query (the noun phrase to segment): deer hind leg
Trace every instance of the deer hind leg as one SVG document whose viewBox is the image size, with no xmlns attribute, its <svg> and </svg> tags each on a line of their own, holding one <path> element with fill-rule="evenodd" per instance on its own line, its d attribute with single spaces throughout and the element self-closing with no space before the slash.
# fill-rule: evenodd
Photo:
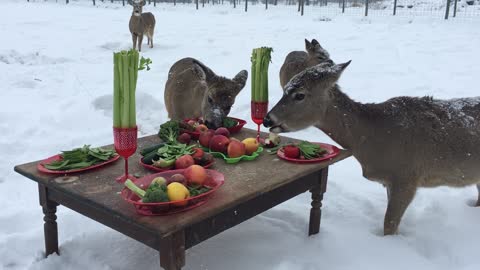
<svg viewBox="0 0 480 270">
<path fill-rule="evenodd" d="M 389 199 L 384 221 L 384 235 L 391 235 L 397 233 L 398 227 L 405 211 L 413 199 L 415 195 L 416 191 L 416 186 L 413 185 L 409 186 L 400 186 L 395 184 L 387 188 L 387 195 L 389 192 Z"/>
<path fill-rule="evenodd" d="M 474 206 L 479 207 L 480 207 L 480 184 L 477 184 L 478 195 L 478 199 L 476 205 Z"/>
</svg>

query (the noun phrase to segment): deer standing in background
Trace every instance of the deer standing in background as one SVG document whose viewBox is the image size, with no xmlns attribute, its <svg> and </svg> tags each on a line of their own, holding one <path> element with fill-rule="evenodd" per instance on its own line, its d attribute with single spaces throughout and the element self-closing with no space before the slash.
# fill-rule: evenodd
<svg viewBox="0 0 480 270">
<path fill-rule="evenodd" d="M 314 39 L 310 42 L 306 39 L 305 40 L 306 52 L 302 51 L 295 51 L 291 52 L 287 55 L 281 68 L 279 73 L 280 77 L 280 83 L 283 90 L 284 87 L 293 76 L 299 73 L 309 67 L 314 66 L 323 62 L 328 62 L 334 64 L 330 57 L 328 52 L 322 48 L 318 41 Z"/>
<path fill-rule="evenodd" d="M 284 95 L 264 119 L 264 125 L 275 133 L 295 131 L 314 126 L 323 131 L 343 147 L 350 150 L 361 165 L 364 177 L 382 184 L 387 188 L 388 204 L 384 220 L 384 235 L 396 233 L 404 212 L 413 199 L 418 187 L 435 187 L 440 186 L 461 187 L 477 184 L 479 195 L 476 205 L 480 207 L 480 97 L 445 100 L 437 100 L 430 97 L 397 97 L 378 104 L 364 104 L 354 101 L 341 91 L 337 81 L 349 62 L 332 66 L 326 62 L 309 68 L 293 77 L 284 88 Z"/>
<path fill-rule="evenodd" d="M 170 69 L 164 92 L 164 98 L 165 104 L 169 117 L 174 120 L 183 120 L 187 118 L 193 118 L 202 117 L 209 128 L 215 129 L 222 126 L 224 118 L 228 115 L 237 95 L 244 88 L 248 75 L 246 70 L 240 71 L 233 79 L 229 79 L 216 75 L 212 70 L 196 59 L 190 58 L 183 58 L 175 63 Z"/>
<path fill-rule="evenodd" d="M 144 34 L 148 37 L 147 45 L 150 45 L 150 48 L 153 48 L 153 37 L 155 25 L 155 18 L 153 14 L 149 12 L 142 13 L 143 6 L 146 4 L 145 0 L 128 0 L 128 3 L 133 6 L 133 11 L 129 23 L 129 27 L 132 37 L 133 45 L 133 49 L 135 49 L 138 43 L 138 51 L 141 51 L 141 47 L 143 39 Z"/>
</svg>

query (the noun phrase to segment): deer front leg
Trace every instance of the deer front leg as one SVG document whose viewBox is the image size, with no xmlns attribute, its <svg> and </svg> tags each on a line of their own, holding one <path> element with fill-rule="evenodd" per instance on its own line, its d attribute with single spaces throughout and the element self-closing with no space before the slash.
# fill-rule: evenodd
<svg viewBox="0 0 480 270">
<path fill-rule="evenodd" d="M 138 35 L 138 40 L 137 38 L 138 42 L 138 50 L 140 53 L 142 44 L 143 39 L 143 35 Z"/>
<path fill-rule="evenodd" d="M 476 205 L 474 206 L 479 207 L 480 207 L 480 184 L 477 184 L 478 195 L 478 199 Z"/>
<path fill-rule="evenodd" d="M 401 219 L 407 208 L 413 199 L 416 192 L 416 186 L 412 185 L 408 186 L 399 186 L 399 184 L 395 184 L 387 188 L 390 194 L 387 208 L 384 221 L 384 235 L 391 235 L 397 233 L 398 227 L 400 223 Z"/>
<path fill-rule="evenodd" d="M 135 49 L 136 48 L 137 36 L 138 35 L 132 34 L 133 49 Z"/>
</svg>

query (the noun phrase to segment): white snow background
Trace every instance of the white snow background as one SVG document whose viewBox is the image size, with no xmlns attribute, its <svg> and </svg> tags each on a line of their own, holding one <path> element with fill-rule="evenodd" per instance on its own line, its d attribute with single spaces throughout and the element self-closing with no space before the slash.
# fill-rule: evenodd
<svg viewBox="0 0 480 270">
<path fill-rule="evenodd" d="M 98 146 L 112 143 L 112 53 L 132 46 L 128 24 L 131 9 L 118 4 L 100 3 L 96 8 L 88 1 L 65 3 L 3 0 L 0 4 L 0 233 L 0 269 L 159 269 L 158 253 L 142 244 L 63 207 L 58 208 L 59 241 L 61 254 L 43 258 L 43 215 L 39 205 L 36 184 L 13 171 L 14 165 L 44 158 L 64 150 L 88 144 Z M 477 96 L 480 89 L 480 21 L 445 21 L 435 18 L 336 16 L 325 22 L 323 16 L 310 10 L 301 18 L 292 6 L 280 5 L 265 11 L 262 6 L 251 6 L 248 13 L 230 6 L 212 6 L 195 12 L 194 5 L 162 5 L 146 6 L 144 11 L 153 11 L 157 20 L 153 49 L 147 48 L 145 38 L 143 55 L 153 60 L 152 71 L 140 73 L 137 91 L 137 122 L 142 136 L 155 133 L 159 125 L 167 120 L 163 99 L 163 91 L 169 67 L 178 59 L 189 56 L 198 58 L 220 74 L 231 78 L 242 69 L 250 70 L 250 55 L 253 47 L 272 46 L 274 50 L 270 73 L 270 98 L 272 105 L 281 97 L 278 72 L 286 54 L 293 50 L 304 50 L 304 38 L 316 38 L 336 62 L 353 60 L 339 82 L 343 90 L 356 100 L 364 102 L 378 102 L 399 95 L 432 95 L 436 98 Z M 404 216 L 399 235 L 382 237 L 386 192 L 382 186 L 364 179 L 358 164 L 352 157 L 331 167 L 328 188 L 324 201 L 321 233 L 307 238 L 310 193 L 302 194 L 187 251 L 185 269 L 276 269 L 280 270 L 347 269 L 415 269 L 432 270 L 451 269 L 480 270 L 478 246 L 480 242 L 480 209 L 471 207 L 477 193 L 474 187 L 460 189 L 442 188 L 420 190 Z M 230 115 L 249 120 L 250 84 L 249 79 Z M 313 141 L 333 142 L 319 130 L 312 128 L 288 135 Z M 255 128 L 250 120 L 248 127 Z"/>
</svg>

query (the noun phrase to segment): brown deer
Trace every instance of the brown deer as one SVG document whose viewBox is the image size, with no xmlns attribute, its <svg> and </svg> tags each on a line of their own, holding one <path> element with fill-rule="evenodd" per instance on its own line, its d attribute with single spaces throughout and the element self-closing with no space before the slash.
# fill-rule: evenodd
<svg viewBox="0 0 480 270">
<path fill-rule="evenodd" d="M 191 118 L 202 117 L 209 128 L 217 128 L 222 126 L 224 118 L 228 115 L 237 95 L 244 88 L 248 75 L 246 70 L 240 71 L 233 79 L 229 79 L 216 75 L 212 70 L 196 59 L 190 58 L 184 58 L 176 62 L 170 69 L 165 87 L 164 98 L 165 104 L 169 117 L 174 120 L 182 120 L 186 118 Z"/>
<path fill-rule="evenodd" d="M 285 87 L 283 96 L 264 119 L 265 126 L 275 133 L 295 131 L 314 126 L 323 131 L 344 148 L 350 149 L 360 164 L 365 178 L 382 184 L 387 188 L 388 204 L 384 220 L 384 235 L 396 233 L 404 212 L 413 199 L 418 187 L 434 187 L 441 186 L 462 187 L 475 184 L 480 192 L 480 97 L 445 100 L 439 100 L 428 97 L 396 97 L 379 104 L 364 104 L 354 101 L 341 91 L 336 82 L 345 69 L 351 61 L 336 65 L 321 64 L 309 68 L 293 77 Z M 476 204 L 480 207 L 480 193 Z"/>
<path fill-rule="evenodd" d="M 330 57 L 328 52 L 322 48 L 318 41 L 314 39 L 310 42 L 306 39 L 305 40 L 306 52 L 302 51 L 293 51 L 289 53 L 286 57 L 282 66 L 279 73 L 281 86 L 283 90 L 283 88 L 293 76 L 299 73 L 309 67 L 314 66 L 323 62 L 328 62 L 334 64 Z"/>
<path fill-rule="evenodd" d="M 147 45 L 150 45 L 150 48 L 153 48 L 153 37 L 155 25 L 156 21 L 154 15 L 150 12 L 142 13 L 143 7 L 146 3 L 145 0 L 128 0 L 128 3 L 133 6 L 133 11 L 129 23 L 129 29 L 131 33 L 132 37 L 133 45 L 134 50 L 138 44 L 138 51 L 141 51 L 141 47 L 143 39 L 144 34 L 148 37 Z"/>
</svg>

